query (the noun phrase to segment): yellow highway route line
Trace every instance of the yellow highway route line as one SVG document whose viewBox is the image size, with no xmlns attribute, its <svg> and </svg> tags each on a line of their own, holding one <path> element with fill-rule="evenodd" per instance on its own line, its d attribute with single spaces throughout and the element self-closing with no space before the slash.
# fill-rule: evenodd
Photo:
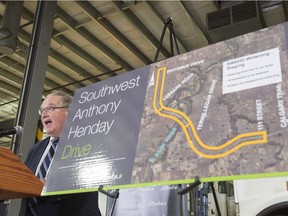
<svg viewBox="0 0 288 216">
<path fill-rule="evenodd" d="M 177 122 L 182 128 L 185 134 L 187 140 L 192 150 L 197 154 L 202 157 L 212 159 L 224 157 L 245 146 L 256 144 L 262 144 L 267 143 L 267 131 L 261 131 L 245 133 L 239 135 L 235 137 L 221 145 L 217 146 L 210 146 L 203 143 L 198 134 L 193 123 L 186 114 L 178 110 L 164 106 L 162 101 L 163 95 L 165 78 L 166 74 L 166 67 L 158 69 L 155 88 L 154 95 L 153 103 L 153 107 L 156 113 L 160 116 L 171 119 Z M 204 153 L 197 149 L 192 140 L 193 137 L 199 145 L 203 148 L 207 150 L 211 150 L 212 154 L 208 154 Z M 238 141 L 241 143 L 228 150 L 222 153 L 217 153 L 213 152 L 219 150 L 223 149 L 229 146 Z M 240 141 L 244 138 L 253 138 L 254 140 Z M 169 114 L 165 114 L 165 112 L 176 114 L 178 117 Z M 157 106 L 157 102 L 159 102 L 160 109 Z M 190 129 L 193 136 L 188 133 Z M 160 82 L 160 90 L 158 86 Z M 160 76 L 162 75 L 162 81 L 160 77 Z M 260 137 L 257 139 L 254 138 Z"/>
</svg>

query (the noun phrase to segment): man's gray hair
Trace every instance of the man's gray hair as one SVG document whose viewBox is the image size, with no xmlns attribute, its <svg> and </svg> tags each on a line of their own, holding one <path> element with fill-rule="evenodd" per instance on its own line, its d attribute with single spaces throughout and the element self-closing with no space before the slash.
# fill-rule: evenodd
<svg viewBox="0 0 288 216">
<path fill-rule="evenodd" d="M 73 97 L 70 95 L 62 91 L 54 91 L 56 92 L 49 93 L 47 96 L 47 97 L 52 96 L 61 96 L 61 98 L 62 106 L 66 106 L 69 107 L 71 105 Z"/>
</svg>

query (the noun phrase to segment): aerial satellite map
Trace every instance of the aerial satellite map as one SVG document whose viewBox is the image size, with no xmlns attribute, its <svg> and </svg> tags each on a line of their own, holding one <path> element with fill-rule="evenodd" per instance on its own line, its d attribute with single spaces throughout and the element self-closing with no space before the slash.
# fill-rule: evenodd
<svg viewBox="0 0 288 216">
<path fill-rule="evenodd" d="M 287 72 L 287 25 L 280 25 L 228 40 L 153 64 L 151 67 L 140 130 L 132 178 L 132 182 L 150 182 L 191 179 L 196 176 L 207 178 L 212 177 L 239 176 L 247 174 L 282 172 L 288 171 L 286 156 L 288 152 L 287 138 Z"/>
</svg>

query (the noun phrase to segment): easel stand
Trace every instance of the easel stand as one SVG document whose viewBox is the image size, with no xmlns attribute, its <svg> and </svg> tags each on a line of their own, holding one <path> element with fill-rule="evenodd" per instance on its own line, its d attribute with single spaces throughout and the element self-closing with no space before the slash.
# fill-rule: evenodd
<svg viewBox="0 0 288 216">
<path fill-rule="evenodd" d="M 109 192 L 103 190 L 103 185 L 101 185 L 100 187 L 99 185 L 98 191 L 113 199 L 112 205 L 111 208 L 109 215 L 110 216 L 114 215 L 113 214 L 114 209 L 116 204 L 116 202 L 119 196 L 119 189 L 117 189 L 111 193 L 107 193 Z"/>
<path fill-rule="evenodd" d="M 190 191 L 194 189 L 201 184 L 199 177 L 200 176 L 196 176 L 195 179 L 195 181 L 190 185 L 184 189 L 178 192 L 179 195 L 181 195 L 181 197 Z M 208 184 L 211 189 L 215 203 L 216 208 L 218 216 L 221 216 L 221 213 L 218 201 L 213 183 L 209 182 L 211 183 L 208 183 Z M 183 216 L 183 211 L 182 214 Z M 182 199 L 181 200 L 182 202 Z"/>
<path fill-rule="evenodd" d="M 194 189 L 201 184 L 201 183 L 198 176 L 196 176 L 195 179 L 195 181 L 190 185 L 184 189 L 178 192 L 177 194 L 180 195 L 181 199 L 180 197 L 180 205 L 183 206 L 183 195 L 187 194 L 189 192 Z M 181 211 L 181 215 L 183 216 L 183 214 L 184 216 L 183 211 Z"/>
<path fill-rule="evenodd" d="M 174 39 L 175 44 L 178 54 L 180 54 L 180 53 L 177 42 L 174 30 L 172 18 L 170 17 L 164 21 L 164 27 L 162 31 L 161 38 L 154 58 L 154 62 L 156 62 L 158 58 L 159 53 L 162 46 L 163 41 L 166 29 L 169 25 L 170 39 L 170 48 L 171 56 L 174 56 L 173 39 Z"/>
<path fill-rule="evenodd" d="M 221 216 L 221 213 L 218 201 L 216 194 L 215 189 L 212 183 L 210 181 L 209 186 L 211 189 L 215 203 L 216 209 L 219 216 Z"/>
</svg>

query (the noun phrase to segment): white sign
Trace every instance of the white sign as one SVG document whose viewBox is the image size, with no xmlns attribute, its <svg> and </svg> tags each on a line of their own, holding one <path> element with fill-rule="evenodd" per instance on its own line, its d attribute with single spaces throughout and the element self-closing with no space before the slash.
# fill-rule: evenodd
<svg viewBox="0 0 288 216">
<path fill-rule="evenodd" d="M 245 56 L 240 58 L 230 60 L 223 63 L 223 94 L 225 94 L 253 88 L 267 85 L 281 82 L 282 80 L 280 61 L 279 52 L 279 48 L 272 49 Z"/>
</svg>

